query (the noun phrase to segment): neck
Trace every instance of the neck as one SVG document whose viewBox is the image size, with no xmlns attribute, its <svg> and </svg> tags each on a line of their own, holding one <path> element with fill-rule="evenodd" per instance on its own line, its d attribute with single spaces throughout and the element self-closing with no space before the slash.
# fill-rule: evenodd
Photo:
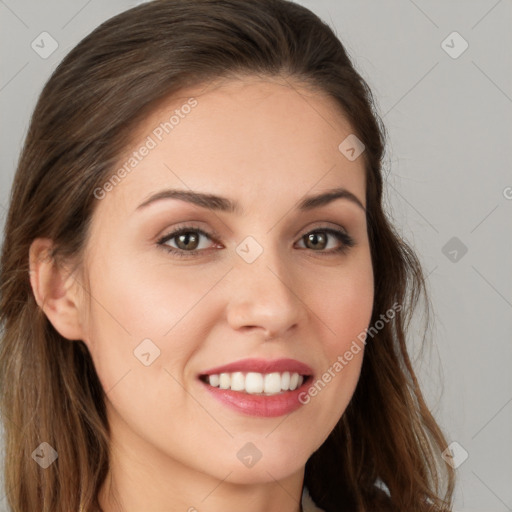
<svg viewBox="0 0 512 512">
<path fill-rule="evenodd" d="M 130 443 L 112 441 L 111 448 L 109 473 L 100 491 L 99 499 L 103 512 L 138 512 L 145 510 L 164 512 L 223 512 L 237 510 L 248 512 L 300 512 L 304 474 L 304 467 L 283 479 L 275 480 L 268 471 L 268 480 L 251 483 L 238 483 L 231 479 L 231 470 L 221 477 L 212 475 L 188 466 L 157 451 L 139 438 L 138 446 L 134 445 L 132 438 Z"/>
</svg>

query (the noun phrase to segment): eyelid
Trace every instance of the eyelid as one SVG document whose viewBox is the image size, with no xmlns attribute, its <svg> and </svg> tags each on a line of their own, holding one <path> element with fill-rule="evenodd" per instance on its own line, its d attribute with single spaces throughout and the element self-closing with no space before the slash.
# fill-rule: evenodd
<svg viewBox="0 0 512 512">
<path fill-rule="evenodd" d="M 304 229 L 301 228 L 300 230 L 296 232 L 295 236 L 299 236 L 299 234 L 302 233 L 300 236 L 303 236 L 313 231 L 331 229 L 341 231 L 348 235 L 349 233 L 347 229 L 343 226 L 339 224 L 335 223 L 331 221 L 315 221 L 312 225 L 308 225 L 308 227 Z"/>
<path fill-rule="evenodd" d="M 177 236 L 180 232 L 187 231 L 196 231 L 218 243 L 221 237 L 222 236 L 212 229 L 207 230 L 200 227 L 193 222 L 193 221 L 186 223 L 186 222 L 176 226 L 169 231 L 164 235 L 158 239 L 158 243 L 164 242 L 169 240 Z"/>
<path fill-rule="evenodd" d="M 334 256 L 349 250 L 352 247 L 356 245 L 356 241 L 343 226 L 327 221 L 317 221 L 316 225 L 311 226 L 306 229 L 297 232 L 303 231 L 298 240 L 299 242 L 308 234 L 316 232 L 324 232 L 337 239 L 342 245 L 335 249 L 314 251 L 313 249 L 308 251 L 313 253 L 318 252 L 320 256 Z M 191 221 L 177 226 L 158 240 L 157 245 L 168 252 L 178 257 L 193 257 L 199 254 L 212 252 L 213 248 L 203 249 L 198 249 L 187 251 L 166 245 L 167 241 L 171 240 L 184 232 L 193 231 L 198 233 L 208 238 L 219 245 L 221 236 L 213 230 L 207 231 L 194 224 L 195 222 Z M 329 227 L 330 223 L 337 227 Z M 307 248 L 301 250 L 307 250 Z"/>
</svg>

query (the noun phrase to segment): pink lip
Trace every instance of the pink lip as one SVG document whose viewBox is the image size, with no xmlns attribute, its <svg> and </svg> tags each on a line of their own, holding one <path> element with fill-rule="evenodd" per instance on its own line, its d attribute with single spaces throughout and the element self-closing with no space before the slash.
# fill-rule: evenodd
<svg viewBox="0 0 512 512">
<path fill-rule="evenodd" d="M 284 372 L 288 371 L 292 373 L 294 372 L 303 375 L 313 375 L 313 370 L 307 365 L 294 359 L 284 358 L 276 360 L 253 359 L 246 359 L 230 363 L 226 365 L 213 368 L 201 373 L 201 375 L 208 375 L 224 373 L 230 373 L 238 371 L 245 372 L 267 373 L 278 372 Z"/>
<path fill-rule="evenodd" d="M 306 378 L 300 387 L 293 391 L 289 391 L 270 396 L 252 394 L 213 387 L 200 379 L 201 383 L 213 397 L 225 405 L 240 413 L 251 416 L 264 417 L 276 417 L 288 414 L 300 408 L 303 404 L 298 397 L 309 387 L 311 378 Z M 309 376 L 313 376 L 313 370 L 307 365 L 293 359 L 281 359 L 272 361 L 261 359 L 246 359 L 208 370 L 200 375 L 208 375 L 224 373 L 230 373 L 238 371 L 263 373 L 282 372 L 289 371 Z"/>
</svg>

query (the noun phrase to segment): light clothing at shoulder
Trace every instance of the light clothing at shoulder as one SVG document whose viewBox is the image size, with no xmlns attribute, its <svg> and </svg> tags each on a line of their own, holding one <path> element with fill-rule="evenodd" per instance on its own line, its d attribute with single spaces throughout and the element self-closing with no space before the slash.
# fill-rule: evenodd
<svg viewBox="0 0 512 512">
<path fill-rule="evenodd" d="M 306 487 L 304 485 L 303 489 L 302 500 L 302 504 L 303 512 L 326 512 L 323 510 L 316 506 L 311 497 Z M 385 484 L 383 483 L 381 479 L 378 479 L 375 486 L 382 490 L 389 496 L 390 496 L 389 490 Z"/>
<path fill-rule="evenodd" d="M 303 512 L 324 512 L 324 511 L 316 506 L 311 497 L 306 487 L 303 488 L 302 500 L 302 504 Z"/>
</svg>

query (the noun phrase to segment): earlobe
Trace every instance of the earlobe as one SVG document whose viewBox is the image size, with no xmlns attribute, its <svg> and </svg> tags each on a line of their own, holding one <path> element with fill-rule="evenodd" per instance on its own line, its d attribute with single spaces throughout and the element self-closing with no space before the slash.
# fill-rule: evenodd
<svg viewBox="0 0 512 512">
<path fill-rule="evenodd" d="M 67 270 L 58 266 L 51 256 L 52 243 L 50 239 L 37 238 L 32 242 L 29 253 L 30 277 L 31 286 L 37 303 L 57 331 L 64 337 L 71 340 L 83 339 L 83 328 L 80 321 L 80 305 L 79 298 L 76 293 L 76 284 L 74 278 L 68 274 Z"/>
</svg>

